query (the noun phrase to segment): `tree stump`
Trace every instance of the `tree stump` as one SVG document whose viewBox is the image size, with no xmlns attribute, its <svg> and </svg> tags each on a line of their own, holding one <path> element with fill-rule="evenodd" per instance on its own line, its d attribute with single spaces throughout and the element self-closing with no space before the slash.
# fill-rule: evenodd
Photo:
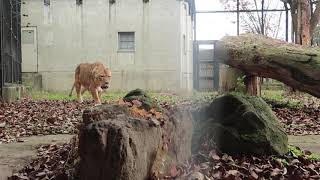
<svg viewBox="0 0 320 180">
<path fill-rule="evenodd" d="M 163 109 L 164 122 L 159 124 L 157 119 L 146 119 L 133 117 L 128 106 L 121 105 L 101 105 L 85 111 L 83 115 L 83 120 L 84 124 L 80 131 L 79 146 L 79 151 L 80 157 L 79 176 L 81 180 L 103 180 L 107 179 L 118 180 L 145 180 L 153 177 L 156 178 L 163 176 L 174 164 L 182 163 L 189 159 L 191 155 L 192 123 L 192 118 L 190 114 L 186 109 L 178 108 L 171 110 L 167 110 Z"/>
</svg>

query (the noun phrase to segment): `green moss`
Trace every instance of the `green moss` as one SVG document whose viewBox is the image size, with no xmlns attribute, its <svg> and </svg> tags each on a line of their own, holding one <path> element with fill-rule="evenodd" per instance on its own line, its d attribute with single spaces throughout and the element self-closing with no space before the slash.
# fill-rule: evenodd
<svg viewBox="0 0 320 180">
<path fill-rule="evenodd" d="M 142 104 L 141 108 L 142 108 L 148 111 L 153 108 L 156 108 L 157 110 L 161 110 L 160 106 L 158 105 L 157 101 L 150 96 L 147 92 L 142 90 L 143 89 L 136 89 L 131 91 L 123 97 L 123 100 L 128 102 L 132 102 L 133 100 L 137 100 L 141 102 Z"/>
<path fill-rule="evenodd" d="M 198 123 L 203 124 L 201 130 L 197 133 L 207 133 L 209 130 L 215 139 L 219 148 L 224 152 L 229 153 L 240 153 L 260 155 L 271 154 L 283 154 L 287 153 L 287 147 L 288 139 L 285 133 L 282 129 L 278 120 L 269 107 L 261 98 L 249 96 L 237 93 L 228 93 L 228 94 L 221 96 L 214 100 L 204 112 L 198 112 L 201 114 L 206 114 Z"/>
<path fill-rule="evenodd" d="M 259 131 L 257 131 L 257 132 L 249 134 L 242 134 L 241 137 L 243 140 L 248 141 L 252 141 L 256 143 L 257 144 L 259 144 L 265 142 L 266 140 L 265 132 Z"/>
</svg>

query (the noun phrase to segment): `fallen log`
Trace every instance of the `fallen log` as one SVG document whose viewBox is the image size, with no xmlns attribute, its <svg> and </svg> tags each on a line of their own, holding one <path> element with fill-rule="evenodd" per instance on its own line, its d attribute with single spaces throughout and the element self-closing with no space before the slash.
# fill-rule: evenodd
<svg viewBox="0 0 320 180">
<path fill-rule="evenodd" d="M 320 48 L 309 47 L 288 43 L 287 42 L 270 38 L 260 35 L 248 34 L 244 34 L 239 36 L 226 36 L 216 43 L 215 50 L 215 58 L 221 63 L 223 63 L 239 69 L 249 74 L 262 77 L 275 79 L 282 82 L 291 87 L 310 94 L 317 97 L 320 97 Z"/>
</svg>

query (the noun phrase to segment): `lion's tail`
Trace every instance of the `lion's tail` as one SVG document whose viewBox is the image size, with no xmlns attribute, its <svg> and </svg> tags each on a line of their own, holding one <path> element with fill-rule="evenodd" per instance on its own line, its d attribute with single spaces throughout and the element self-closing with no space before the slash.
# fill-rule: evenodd
<svg viewBox="0 0 320 180">
<path fill-rule="evenodd" d="M 69 97 L 73 96 L 72 95 L 73 90 L 75 86 L 75 84 L 77 80 L 80 73 L 80 65 L 78 65 L 75 71 L 75 80 L 71 89 L 70 94 L 69 92 Z"/>
<path fill-rule="evenodd" d="M 73 96 L 72 95 L 73 90 L 75 86 L 74 84 L 73 84 L 72 88 L 69 94 L 69 97 Z"/>
</svg>

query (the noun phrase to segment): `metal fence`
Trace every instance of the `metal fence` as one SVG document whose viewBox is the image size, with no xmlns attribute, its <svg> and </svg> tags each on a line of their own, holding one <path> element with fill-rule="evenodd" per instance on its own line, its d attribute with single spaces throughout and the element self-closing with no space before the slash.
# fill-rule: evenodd
<svg viewBox="0 0 320 180">
<path fill-rule="evenodd" d="M 21 0 L 1 0 L 0 3 L 0 55 L 0 86 L 1 92 L 0 96 L 2 97 L 2 91 L 4 86 L 8 84 L 21 84 L 21 15 L 20 11 L 21 7 Z"/>
<path fill-rule="evenodd" d="M 220 79 L 219 72 L 220 74 L 219 63 L 216 62 L 218 61 L 214 61 L 214 48 L 217 41 L 210 40 L 204 41 L 206 40 L 197 40 L 199 41 L 194 41 L 193 46 L 193 54 L 194 62 L 193 60 L 194 74 L 194 87 L 196 90 L 203 91 L 217 91 L 219 88 L 219 83 Z M 201 47 L 203 46 L 207 47 L 205 48 Z"/>
</svg>

